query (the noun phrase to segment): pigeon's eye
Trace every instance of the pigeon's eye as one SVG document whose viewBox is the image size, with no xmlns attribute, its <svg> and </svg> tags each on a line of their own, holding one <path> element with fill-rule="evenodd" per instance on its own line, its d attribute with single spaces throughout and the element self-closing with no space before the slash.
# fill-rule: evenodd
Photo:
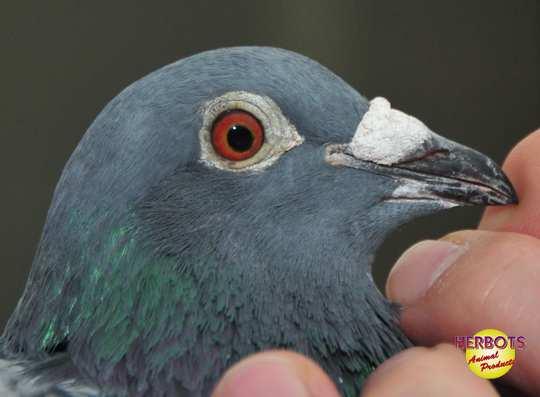
<svg viewBox="0 0 540 397">
<path fill-rule="evenodd" d="M 260 171 L 268 167 L 280 158 L 286 152 L 301 144 L 303 140 L 294 126 L 285 116 L 279 107 L 271 98 L 243 91 L 230 91 L 201 105 L 202 121 L 199 137 L 201 147 L 200 159 L 205 165 L 224 170 L 236 172 L 249 171 Z"/>
<path fill-rule="evenodd" d="M 260 149 L 264 142 L 264 130 L 260 122 L 251 113 L 241 110 L 232 110 L 225 112 L 216 119 L 212 128 L 211 135 L 211 141 L 216 153 L 226 159 L 233 161 L 240 161 L 248 159 L 254 156 Z"/>
</svg>

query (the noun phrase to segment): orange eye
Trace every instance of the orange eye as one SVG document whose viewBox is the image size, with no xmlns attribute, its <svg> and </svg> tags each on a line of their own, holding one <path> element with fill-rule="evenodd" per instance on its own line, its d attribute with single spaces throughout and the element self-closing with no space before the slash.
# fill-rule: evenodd
<svg viewBox="0 0 540 397">
<path fill-rule="evenodd" d="M 264 141 L 264 130 L 260 122 L 251 114 L 245 111 L 239 110 L 232 110 L 224 113 L 217 118 L 212 128 L 211 139 L 214 150 L 221 156 L 229 160 L 236 161 L 246 160 L 254 156 L 260 149 Z"/>
</svg>

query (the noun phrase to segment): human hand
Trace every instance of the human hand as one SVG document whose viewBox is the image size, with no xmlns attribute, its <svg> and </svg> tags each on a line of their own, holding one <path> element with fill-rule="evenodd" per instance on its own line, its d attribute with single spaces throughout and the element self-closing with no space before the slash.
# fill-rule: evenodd
<svg viewBox="0 0 540 397">
<path fill-rule="evenodd" d="M 478 230 L 460 231 L 444 237 L 440 240 L 420 242 L 405 252 L 395 265 L 387 281 L 388 298 L 403 305 L 401 325 L 405 332 L 416 344 L 436 347 L 415 347 L 402 352 L 383 363 L 367 380 L 362 396 L 468 396 L 490 397 L 499 395 L 490 383 L 472 374 L 465 365 L 463 353 L 445 342 L 452 343 L 455 335 L 472 335 L 482 328 L 495 328 L 503 330 L 510 335 L 524 335 L 527 339 L 526 349 L 518 352 L 515 365 L 503 379 L 523 391 L 535 395 L 540 394 L 540 340 L 533 337 L 540 334 L 540 320 L 536 306 L 540 299 L 540 181 L 540 130 L 527 137 L 512 150 L 503 167 L 515 186 L 520 200 L 520 205 L 487 209 Z M 296 353 L 281 351 L 273 351 L 256 354 L 243 360 L 228 371 L 215 390 L 213 397 L 233 397 L 294 396 L 339 397 L 338 392 L 331 380 L 313 361 Z"/>
</svg>

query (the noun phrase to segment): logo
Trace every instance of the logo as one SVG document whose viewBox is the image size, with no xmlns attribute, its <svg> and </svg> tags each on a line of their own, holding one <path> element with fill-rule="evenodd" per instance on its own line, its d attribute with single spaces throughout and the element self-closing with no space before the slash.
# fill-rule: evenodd
<svg viewBox="0 0 540 397">
<path fill-rule="evenodd" d="M 485 379 L 493 379 L 498 378 L 506 374 L 512 367 L 516 360 L 516 350 L 524 350 L 526 341 L 524 336 L 509 336 L 497 329 L 484 329 L 471 336 L 456 336 L 454 339 L 456 347 L 465 350 L 465 359 L 468 366 L 471 371 L 478 376 Z"/>
</svg>

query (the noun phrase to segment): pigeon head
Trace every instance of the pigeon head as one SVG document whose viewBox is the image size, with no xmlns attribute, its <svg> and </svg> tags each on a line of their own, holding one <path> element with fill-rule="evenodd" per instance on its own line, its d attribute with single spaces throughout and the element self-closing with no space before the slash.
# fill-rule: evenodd
<svg viewBox="0 0 540 397">
<path fill-rule="evenodd" d="M 384 97 L 368 101 L 328 69 L 301 55 L 274 48 L 242 47 L 205 52 L 173 63 L 134 83 L 113 99 L 93 122 L 69 160 L 58 183 L 26 289 L 2 337 L 4 355 L 25 361 L 32 372 L 40 377 L 73 378 L 119 395 L 206 395 L 226 368 L 246 355 L 263 349 L 281 347 L 293 349 L 313 357 L 330 373 L 346 395 L 356 393 L 366 375 L 382 361 L 409 344 L 396 324 L 396 309 L 377 291 L 370 274 L 375 251 L 386 235 L 397 226 L 416 217 L 459 205 L 515 203 L 514 189 L 498 167 L 484 155 L 439 136 L 415 118 L 393 108 Z"/>
</svg>

